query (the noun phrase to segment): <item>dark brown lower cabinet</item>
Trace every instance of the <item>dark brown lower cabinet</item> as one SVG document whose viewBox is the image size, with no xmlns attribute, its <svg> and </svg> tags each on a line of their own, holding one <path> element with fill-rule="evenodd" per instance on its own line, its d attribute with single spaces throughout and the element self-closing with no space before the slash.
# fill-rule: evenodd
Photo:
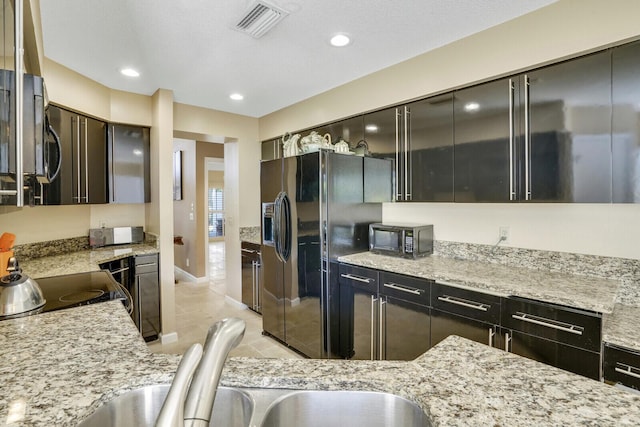
<svg viewBox="0 0 640 427">
<path fill-rule="evenodd" d="M 640 351 L 617 346 L 607 343 L 604 346 L 604 352 L 603 356 L 604 368 L 603 370 L 604 380 L 609 383 L 619 383 L 625 386 L 640 390 Z"/>
</svg>

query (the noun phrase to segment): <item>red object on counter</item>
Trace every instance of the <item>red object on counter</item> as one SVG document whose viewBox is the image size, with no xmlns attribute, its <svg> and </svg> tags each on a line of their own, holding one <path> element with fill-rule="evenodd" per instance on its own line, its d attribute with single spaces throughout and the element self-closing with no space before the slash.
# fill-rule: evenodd
<svg viewBox="0 0 640 427">
<path fill-rule="evenodd" d="M 13 246 L 16 236 L 13 234 L 8 232 L 4 232 L 0 238 L 0 252 L 6 252 L 10 250 Z"/>
</svg>

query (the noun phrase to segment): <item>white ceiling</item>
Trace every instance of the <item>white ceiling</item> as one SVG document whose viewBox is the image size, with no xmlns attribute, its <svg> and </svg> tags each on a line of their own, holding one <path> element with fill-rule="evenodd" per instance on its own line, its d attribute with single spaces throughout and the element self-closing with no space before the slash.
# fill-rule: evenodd
<svg viewBox="0 0 640 427">
<path fill-rule="evenodd" d="M 358 78 L 550 4 L 555 0 L 267 0 L 291 13 L 263 38 L 255 39 L 233 29 L 253 0 L 40 0 L 45 56 L 111 88 L 148 95 L 160 88 L 173 90 L 175 101 L 254 117 L 262 116 Z M 353 43 L 345 48 L 333 48 L 327 40 L 336 32 L 349 33 Z M 123 77 L 118 71 L 125 66 L 135 67 L 142 74 L 138 79 Z M 228 96 L 233 92 L 243 93 L 244 101 L 231 101 Z"/>
</svg>

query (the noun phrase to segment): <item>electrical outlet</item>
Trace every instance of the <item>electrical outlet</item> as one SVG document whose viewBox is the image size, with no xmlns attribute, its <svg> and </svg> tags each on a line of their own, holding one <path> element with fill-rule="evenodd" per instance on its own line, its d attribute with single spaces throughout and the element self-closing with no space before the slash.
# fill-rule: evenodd
<svg viewBox="0 0 640 427">
<path fill-rule="evenodd" d="M 508 241 L 509 237 L 509 227 L 507 226 L 500 226 L 499 229 L 499 239 L 504 242 Z"/>
<path fill-rule="evenodd" d="M 186 260 L 186 266 L 189 267 L 190 263 L 188 257 Z"/>
</svg>

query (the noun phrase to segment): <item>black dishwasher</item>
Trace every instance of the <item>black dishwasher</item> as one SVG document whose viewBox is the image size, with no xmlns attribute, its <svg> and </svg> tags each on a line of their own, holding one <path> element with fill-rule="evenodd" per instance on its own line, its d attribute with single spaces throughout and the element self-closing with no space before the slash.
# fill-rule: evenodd
<svg viewBox="0 0 640 427">
<path fill-rule="evenodd" d="M 128 290 L 132 298 L 132 306 L 131 316 L 136 326 L 145 340 L 150 341 L 156 340 L 161 330 L 160 313 L 159 270 L 159 258 L 158 254 L 132 256 L 100 264 L 100 268 L 109 270 L 114 278 L 118 282 Z"/>
<path fill-rule="evenodd" d="M 131 289 L 134 305 L 132 316 L 145 341 L 152 341 L 157 339 L 161 330 L 160 307 L 159 272 L 159 258 L 158 254 L 133 256 L 134 260 L 133 281 Z"/>
</svg>

